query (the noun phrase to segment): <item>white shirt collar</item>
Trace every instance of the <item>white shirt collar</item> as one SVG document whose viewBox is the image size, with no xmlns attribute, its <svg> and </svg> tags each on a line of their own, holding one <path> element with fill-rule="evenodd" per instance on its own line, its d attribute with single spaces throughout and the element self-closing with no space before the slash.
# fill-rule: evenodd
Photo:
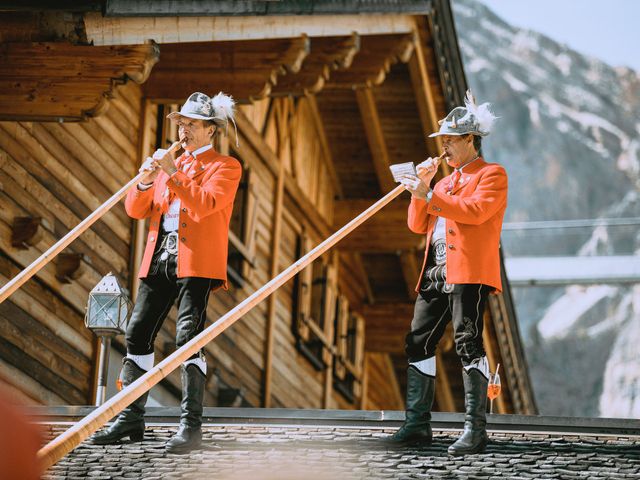
<svg viewBox="0 0 640 480">
<path fill-rule="evenodd" d="M 478 156 L 477 156 L 473 159 L 469 161 L 463 165 L 458 168 L 454 169 L 462 173 L 463 168 L 464 168 L 474 162 L 480 158 L 479 154 Z"/>
<path fill-rule="evenodd" d="M 186 151 L 191 154 L 189 155 L 192 156 L 195 158 L 200 154 L 213 148 L 214 147 L 210 144 L 204 146 L 199 148 L 192 152 L 191 152 Z"/>
</svg>

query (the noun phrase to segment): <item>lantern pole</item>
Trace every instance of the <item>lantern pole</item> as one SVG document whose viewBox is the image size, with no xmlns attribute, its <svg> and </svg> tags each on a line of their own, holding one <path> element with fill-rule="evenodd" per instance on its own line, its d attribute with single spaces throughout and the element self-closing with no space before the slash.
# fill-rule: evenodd
<svg viewBox="0 0 640 480">
<path fill-rule="evenodd" d="M 108 375 L 109 361 L 111 342 L 111 336 L 107 335 L 100 335 L 101 343 L 98 377 L 98 383 L 96 393 L 95 405 L 99 406 L 103 404 L 106 398 L 106 389 Z"/>
</svg>

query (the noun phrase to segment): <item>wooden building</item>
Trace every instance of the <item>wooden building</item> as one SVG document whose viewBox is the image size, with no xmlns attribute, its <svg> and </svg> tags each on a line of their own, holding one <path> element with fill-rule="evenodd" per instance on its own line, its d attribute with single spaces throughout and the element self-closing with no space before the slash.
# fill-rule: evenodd
<svg viewBox="0 0 640 480">
<path fill-rule="evenodd" d="M 425 137 L 452 106 L 460 104 L 466 87 L 449 3 L 443 0 L 221 2 L 203 1 L 84 0 L 59 2 L 54 10 L 44 1 L 3 2 L 0 19 L 0 280 L 4 284 L 133 177 L 143 157 L 177 138 L 167 118 L 193 91 L 231 93 L 241 104 L 237 114 L 238 144 L 233 130 L 216 147 L 240 159 L 245 169 L 232 220 L 229 292 L 217 292 L 209 302 L 208 319 L 216 319 L 395 186 L 387 167 L 393 163 L 417 161 L 439 152 L 438 142 Z M 412 316 L 415 286 L 425 241 L 405 227 L 409 194 L 403 195 L 207 346 L 210 369 L 205 405 L 364 409 L 404 409 L 404 336 Z M 147 236 L 144 223 L 130 220 L 120 203 L 0 307 L 0 375 L 25 402 L 45 404 L 90 404 L 94 399 L 98 343 L 82 322 L 89 290 L 110 270 L 136 294 L 136 272 Z M 504 295 L 492 296 L 486 315 L 485 341 L 491 365 L 502 364 L 503 393 L 497 401 L 497 412 L 536 413 L 536 409 L 506 278 Z M 449 330 L 438 354 L 437 411 L 460 411 L 463 407 L 461 371 Z M 174 350 L 175 314 L 173 310 L 157 338 L 156 361 Z M 179 376 L 173 373 L 161 384 L 177 396 Z M 114 348 L 125 351 L 120 337 Z"/>
</svg>

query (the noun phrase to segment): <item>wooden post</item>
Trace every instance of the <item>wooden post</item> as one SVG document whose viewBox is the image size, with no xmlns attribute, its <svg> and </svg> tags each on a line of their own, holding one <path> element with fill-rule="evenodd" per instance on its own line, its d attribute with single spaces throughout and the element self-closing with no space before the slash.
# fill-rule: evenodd
<svg viewBox="0 0 640 480">
<path fill-rule="evenodd" d="M 207 344 L 288 281 L 295 275 L 332 247 L 398 196 L 406 190 L 400 185 L 390 192 L 285 270 L 220 318 L 201 333 L 165 359 L 133 383 L 108 400 L 104 404 L 43 447 L 38 453 L 38 458 L 44 471 L 49 468 L 132 402 L 172 372 L 191 356 Z"/>
<path fill-rule="evenodd" d="M 79 236 L 108 211 L 126 194 L 128 190 L 139 182 L 146 174 L 146 172 L 142 171 L 72 230 L 45 252 L 36 260 L 0 289 L 0 304 L 41 269 L 74 240 Z M 170 147 L 169 151 L 175 150 L 180 146 L 180 142 L 176 142 Z"/>
<path fill-rule="evenodd" d="M 138 276 L 146 241 L 145 235 L 146 231 L 146 219 L 141 220 L 134 220 L 133 225 L 131 248 L 130 269 L 130 276 L 129 281 L 131 300 L 135 301 L 140 282 Z M 140 161 L 143 162 L 145 158 L 151 154 L 150 148 L 151 138 L 151 129 L 147 122 L 149 111 L 152 106 L 148 100 L 142 98 L 141 103 L 141 108 L 139 130 L 140 132 L 138 149 Z"/>
<path fill-rule="evenodd" d="M 279 160 L 279 167 L 275 195 L 275 204 L 273 214 L 273 224 L 272 251 L 270 266 L 271 279 L 277 275 L 279 269 L 280 251 L 280 244 L 284 190 L 285 165 L 282 156 L 282 151 L 280 151 Z M 274 339 L 274 335 L 276 316 L 276 307 L 277 295 L 273 294 L 269 299 L 266 328 L 265 349 L 265 353 L 263 385 L 263 407 L 270 408 L 271 403 L 272 362 Z M 281 129 L 285 128 L 284 122 L 278 121 L 279 141 L 279 150 L 283 150 L 284 136 Z"/>
</svg>

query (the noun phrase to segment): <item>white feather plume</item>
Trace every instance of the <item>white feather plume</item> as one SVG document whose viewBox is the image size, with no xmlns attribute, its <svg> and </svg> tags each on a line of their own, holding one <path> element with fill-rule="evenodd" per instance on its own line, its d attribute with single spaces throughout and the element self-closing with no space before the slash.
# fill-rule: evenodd
<svg viewBox="0 0 640 480">
<path fill-rule="evenodd" d="M 228 124 L 230 120 L 233 124 L 236 136 L 236 147 L 239 147 L 238 132 L 234 116 L 235 102 L 232 96 L 220 92 L 212 98 L 210 103 L 213 109 L 213 118 L 216 123 L 222 124 L 225 128 L 225 134 L 228 134 Z"/>
<path fill-rule="evenodd" d="M 464 102 L 468 112 L 474 116 L 477 123 L 479 132 L 485 135 L 489 134 L 493 125 L 493 124 L 497 117 L 491 112 L 489 103 L 484 103 L 478 106 L 473 95 L 470 90 L 467 90 Z"/>
<path fill-rule="evenodd" d="M 234 112 L 235 102 L 232 97 L 221 92 L 220 92 L 212 98 L 210 103 L 213 109 L 213 115 L 214 119 L 219 120 L 225 123 L 234 118 Z"/>
</svg>

